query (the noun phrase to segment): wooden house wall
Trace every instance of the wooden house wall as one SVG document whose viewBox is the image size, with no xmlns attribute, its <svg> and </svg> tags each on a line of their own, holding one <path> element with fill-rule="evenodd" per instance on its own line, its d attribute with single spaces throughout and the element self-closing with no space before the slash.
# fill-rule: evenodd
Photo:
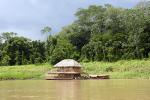
<svg viewBox="0 0 150 100">
<path fill-rule="evenodd" d="M 61 67 L 56 70 L 59 72 L 79 72 L 80 73 L 81 72 L 81 68 L 79 67 Z"/>
</svg>

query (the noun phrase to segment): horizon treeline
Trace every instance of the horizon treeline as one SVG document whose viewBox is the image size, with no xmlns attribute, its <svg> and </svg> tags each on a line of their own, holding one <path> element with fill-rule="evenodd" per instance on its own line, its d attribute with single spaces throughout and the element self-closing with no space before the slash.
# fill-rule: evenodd
<svg viewBox="0 0 150 100">
<path fill-rule="evenodd" d="M 75 13 L 76 19 L 72 24 L 65 27 L 58 33 L 54 35 L 47 35 L 47 39 L 45 41 L 35 40 L 31 40 L 24 37 L 19 37 L 16 33 L 10 32 L 2 33 L 0 36 L 0 66 L 8 65 L 12 65 L 33 64 L 49 62 L 53 65 L 63 59 L 74 59 L 80 61 L 108 61 L 110 62 L 119 60 L 138 59 L 142 59 L 150 57 L 150 7 L 141 3 L 134 8 L 129 9 L 119 8 L 114 7 L 108 4 L 104 6 L 92 5 L 85 9 L 80 9 Z M 41 32 L 45 33 L 49 33 L 51 30 L 51 28 L 47 27 Z"/>
</svg>

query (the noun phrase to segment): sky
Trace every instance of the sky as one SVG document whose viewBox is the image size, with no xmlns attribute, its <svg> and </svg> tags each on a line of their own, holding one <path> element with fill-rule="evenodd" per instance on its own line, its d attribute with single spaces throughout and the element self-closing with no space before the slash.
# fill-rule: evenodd
<svg viewBox="0 0 150 100">
<path fill-rule="evenodd" d="M 34 40 L 38 40 L 43 38 L 42 34 L 41 33 L 41 29 L 45 27 L 46 26 L 50 26 L 52 29 L 52 33 L 54 34 L 60 31 L 63 27 L 68 25 L 72 23 L 75 19 L 74 13 L 80 8 L 86 8 L 90 5 L 96 4 L 97 5 L 111 4 L 116 7 L 131 8 L 135 6 L 140 0 L 0 0 L 0 34 L 3 32 L 13 32 L 18 33 L 19 36 L 23 36 Z"/>
</svg>

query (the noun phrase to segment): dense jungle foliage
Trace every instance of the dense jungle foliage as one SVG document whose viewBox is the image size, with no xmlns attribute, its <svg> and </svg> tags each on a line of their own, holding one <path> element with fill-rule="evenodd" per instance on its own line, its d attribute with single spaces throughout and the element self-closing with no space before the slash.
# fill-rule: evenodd
<svg viewBox="0 0 150 100">
<path fill-rule="evenodd" d="M 104 6 L 92 5 L 85 9 L 80 9 L 75 13 L 76 19 L 71 25 L 65 27 L 58 33 L 54 35 L 50 34 L 51 28 L 46 26 L 41 32 L 48 35 L 46 41 L 35 40 L 31 40 L 24 37 L 19 37 L 16 33 L 10 32 L 0 33 L 0 66 L 9 65 L 19 65 L 30 64 L 50 62 L 52 65 L 59 61 L 63 59 L 70 58 L 80 61 L 109 61 L 109 62 L 126 59 L 142 59 L 150 57 L 150 6 L 148 6 L 148 3 L 144 4 L 140 2 L 137 6 L 131 9 L 117 8 L 112 6 L 108 4 Z"/>
</svg>

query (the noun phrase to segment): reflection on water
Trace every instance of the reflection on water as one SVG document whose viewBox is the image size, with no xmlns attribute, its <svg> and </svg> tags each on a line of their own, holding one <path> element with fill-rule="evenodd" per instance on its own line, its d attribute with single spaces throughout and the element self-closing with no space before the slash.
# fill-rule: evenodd
<svg viewBox="0 0 150 100">
<path fill-rule="evenodd" d="M 28 81 L 26 80 L 24 81 L 0 81 L 0 100 L 150 100 L 150 80 L 87 80 L 81 81 L 77 80 L 73 81 L 72 80 L 64 81 L 46 81 L 42 80 L 40 81 L 36 80 L 32 80 Z"/>
</svg>

